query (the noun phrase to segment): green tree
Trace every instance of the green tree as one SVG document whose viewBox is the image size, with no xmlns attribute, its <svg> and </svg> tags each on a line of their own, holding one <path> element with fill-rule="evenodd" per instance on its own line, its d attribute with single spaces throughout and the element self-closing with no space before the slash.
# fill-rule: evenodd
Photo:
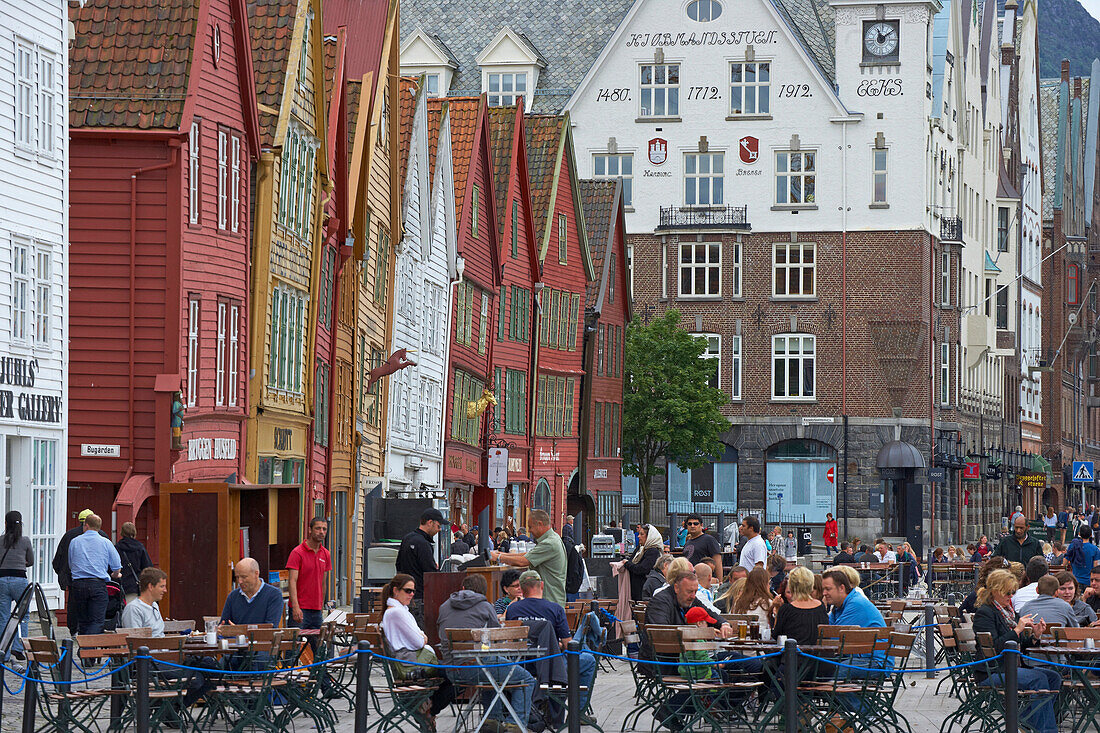
<svg viewBox="0 0 1100 733">
<path fill-rule="evenodd" d="M 726 395 L 708 385 L 712 367 L 700 358 L 706 347 L 706 341 L 680 328 L 680 312 L 671 310 L 650 324 L 630 323 L 626 335 L 623 422 L 622 434 L 623 470 L 625 474 L 638 477 L 643 520 L 648 522 L 653 477 L 665 473 L 661 459 L 670 458 L 683 468 L 699 468 L 721 455 L 724 448 L 718 437 L 730 428 L 730 423 L 718 409 L 728 401 Z"/>
</svg>

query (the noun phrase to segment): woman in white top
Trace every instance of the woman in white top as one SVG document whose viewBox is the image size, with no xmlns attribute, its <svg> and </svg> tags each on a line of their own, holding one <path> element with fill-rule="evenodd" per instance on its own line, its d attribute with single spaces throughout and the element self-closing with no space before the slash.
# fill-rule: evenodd
<svg viewBox="0 0 1100 733">
<path fill-rule="evenodd" d="M 432 646 L 427 645 L 427 638 L 409 609 L 416 590 L 415 579 L 410 575 L 399 573 L 382 588 L 382 598 L 386 605 L 381 624 L 382 631 L 395 659 L 423 664 L 439 664 Z M 453 687 L 445 680 L 420 712 L 428 719 L 431 731 L 435 729 L 434 717 L 449 705 L 454 696 Z M 420 677 L 442 677 L 441 669 L 412 664 L 396 664 L 398 677 L 405 679 Z"/>
<path fill-rule="evenodd" d="M 731 610 L 733 614 L 745 614 L 754 615 L 758 618 L 761 638 L 770 639 L 770 630 L 769 615 L 774 597 L 770 590 L 770 580 L 768 572 L 762 568 L 757 568 L 750 572 L 740 592 L 735 598 Z"/>
</svg>

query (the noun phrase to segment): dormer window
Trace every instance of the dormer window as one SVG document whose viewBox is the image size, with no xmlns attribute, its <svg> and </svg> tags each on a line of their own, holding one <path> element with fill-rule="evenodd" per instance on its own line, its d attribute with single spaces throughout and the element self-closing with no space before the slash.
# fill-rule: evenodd
<svg viewBox="0 0 1100 733">
<path fill-rule="evenodd" d="M 488 102 L 489 106 L 507 106 L 515 104 L 517 97 L 527 97 L 527 73 L 503 73 L 489 72 L 487 76 L 487 82 Z"/>
<path fill-rule="evenodd" d="M 405 41 L 400 48 L 401 74 L 405 76 L 424 77 L 425 93 L 430 97 L 446 97 L 454 75 L 458 67 L 456 59 L 438 37 L 419 29 Z"/>
<path fill-rule="evenodd" d="M 522 96 L 527 112 L 531 109 L 533 95 L 537 88 L 539 72 L 546 67 L 545 60 L 527 37 L 506 27 L 477 55 L 475 60 L 482 72 L 482 89 L 486 92 L 489 106 L 506 106 L 515 104 Z"/>
</svg>

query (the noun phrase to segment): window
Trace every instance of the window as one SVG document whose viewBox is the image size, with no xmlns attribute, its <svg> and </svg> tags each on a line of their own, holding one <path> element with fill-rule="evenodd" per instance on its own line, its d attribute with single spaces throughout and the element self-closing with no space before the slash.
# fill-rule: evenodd
<svg viewBox="0 0 1100 733">
<path fill-rule="evenodd" d="M 816 152 L 777 151 L 776 156 L 776 205 L 793 204 L 812 204 L 816 202 L 815 193 L 816 171 Z"/>
<path fill-rule="evenodd" d="M 438 354 L 442 353 L 447 324 L 443 323 L 446 313 L 445 300 L 446 296 L 444 288 L 436 284 L 426 281 L 424 291 L 424 317 L 422 325 L 422 345 L 429 353 Z"/>
<path fill-rule="evenodd" d="M 527 373 L 519 370 L 507 369 L 505 373 L 505 412 L 504 433 L 522 435 L 526 433 L 526 381 Z"/>
<path fill-rule="evenodd" d="M 721 242 L 701 243 L 680 243 L 679 290 L 679 297 L 710 296 L 720 296 L 721 256 Z"/>
<path fill-rule="evenodd" d="M 596 457 L 601 457 L 603 448 L 603 415 L 605 403 L 599 402 L 594 402 L 592 434 L 593 434 L 593 455 Z"/>
<path fill-rule="evenodd" d="M 441 398 L 439 382 L 423 377 L 420 381 L 419 406 L 420 414 L 418 424 L 420 446 L 428 451 L 435 452 L 439 450 Z"/>
<path fill-rule="evenodd" d="M 813 399 L 815 395 L 815 337 L 810 335 L 784 334 L 773 336 L 772 357 L 773 385 L 773 399 Z"/>
<path fill-rule="evenodd" d="M 14 341 L 26 342 L 30 339 L 31 279 L 31 255 L 32 247 L 29 241 L 13 240 L 13 252 L 12 337 Z"/>
<path fill-rule="evenodd" d="M 323 363 L 318 363 L 316 367 L 314 405 L 314 442 L 322 446 L 329 446 L 330 430 L 329 412 L 330 408 L 329 397 L 329 384 L 330 367 Z"/>
<path fill-rule="evenodd" d="M 679 113 L 678 105 L 679 97 L 679 64 L 643 64 L 640 68 L 640 116 L 667 117 L 677 117 Z"/>
<path fill-rule="evenodd" d="M 887 201 L 887 149 L 873 149 L 872 154 L 873 190 L 872 203 L 877 204 L 885 204 Z"/>
<path fill-rule="evenodd" d="M 633 155 L 629 153 L 621 154 L 599 153 L 593 155 L 593 177 L 597 179 L 607 179 L 622 178 L 622 193 L 623 205 L 628 208 L 632 206 L 633 160 Z"/>
<path fill-rule="evenodd" d="M 486 354 L 489 338 L 488 326 L 489 306 L 489 296 L 487 292 L 482 292 L 481 297 L 481 306 L 478 337 L 478 353 L 482 355 Z"/>
<path fill-rule="evenodd" d="M 573 412 L 574 378 L 540 375 L 538 379 L 538 399 L 536 415 L 536 434 L 540 436 L 561 437 L 572 436 Z"/>
<path fill-rule="evenodd" d="M 487 73 L 488 85 L 488 106 L 507 106 L 515 104 L 518 97 L 522 96 L 526 97 L 527 89 L 527 73 L 494 73 Z"/>
<path fill-rule="evenodd" d="M 573 294 L 571 299 L 569 319 L 568 351 L 576 351 L 577 337 L 579 326 L 580 294 Z"/>
<path fill-rule="evenodd" d="M 951 302 L 950 293 L 950 267 L 951 259 L 950 252 L 945 249 L 941 254 L 940 291 L 940 301 L 942 305 L 949 306 Z"/>
<path fill-rule="evenodd" d="M 429 74 L 425 75 L 425 90 L 428 97 L 436 97 L 440 96 L 439 91 L 440 82 L 438 73 L 434 74 Z"/>
<path fill-rule="evenodd" d="M 479 219 L 480 187 L 476 185 L 472 188 L 471 207 L 471 234 L 475 239 L 478 235 L 479 227 Z"/>
<path fill-rule="evenodd" d="M 502 284 L 500 287 L 498 303 L 498 317 L 497 338 L 498 342 L 505 339 L 506 318 L 507 312 L 505 307 L 507 291 L 507 286 Z"/>
<path fill-rule="evenodd" d="M 768 114 L 770 110 L 770 62 L 733 62 L 730 67 L 731 73 L 730 115 L 739 115 Z"/>
<path fill-rule="evenodd" d="M 684 202 L 686 206 L 717 206 L 723 204 L 724 153 L 685 153 Z"/>
<path fill-rule="evenodd" d="M 303 30 L 302 42 L 299 59 L 298 78 L 297 80 L 299 89 L 304 91 L 307 81 L 311 28 L 313 17 L 313 9 L 309 8 L 306 15 Z"/>
<path fill-rule="evenodd" d="M 217 135 L 217 148 L 218 152 L 217 165 L 217 216 L 218 228 L 224 231 L 227 227 L 228 175 L 228 137 L 225 130 L 219 129 Z"/>
<path fill-rule="evenodd" d="M 375 303 L 382 305 L 386 303 L 388 283 L 388 270 L 390 251 L 390 238 L 388 230 L 380 225 L 378 229 L 378 248 L 376 258 L 376 267 L 373 297 Z"/>
<path fill-rule="evenodd" d="M 622 521 L 622 510 L 623 496 L 620 491 L 596 491 L 597 501 L 597 522 L 600 527 L 608 527 L 611 521 Z"/>
<path fill-rule="evenodd" d="M 287 230 L 301 239 L 308 239 L 312 216 L 314 168 L 318 143 L 298 123 L 291 123 L 287 131 L 282 150 L 280 169 L 279 222 Z"/>
<path fill-rule="evenodd" d="M 708 379 L 709 386 L 714 389 L 720 389 L 721 355 L 721 336 L 713 334 L 698 334 L 698 338 L 705 341 L 705 349 L 699 358 L 708 362 L 709 372 L 710 375 Z"/>
<path fill-rule="evenodd" d="M 322 254 L 321 270 L 320 317 L 321 323 L 325 329 L 331 330 L 332 322 L 334 291 L 334 276 L 336 254 L 334 248 L 326 245 Z"/>
<path fill-rule="evenodd" d="M 613 304 L 615 295 L 615 284 L 616 280 L 615 273 L 615 266 L 616 260 L 613 252 L 609 264 L 610 272 L 609 270 L 608 289 L 608 302 Z"/>
<path fill-rule="evenodd" d="M 1075 263 L 1070 263 L 1067 268 L 1067 281 L 1066 302 L 1070 305 L 1076 305 L 1080 303 L 1080 279 L 1079 274 L 1080 272 L 1079 265 Z"/>
<path fill-rule="evenodd" d="M 366 399 L 361 399 L 361 404 L 366 404 L 365 417 L 367 423 L 378 428 L 381 424 L 382 409 L 381 402 L 381 387 L 383 380 L 379 379 L 369 386 Z M 369 365 L 365 378 L 360 382 L 364 387 L 369 381 L 369 371 L 382 365 L 385 358 L 379 349 L 372 347 Z M 361 336 L 362 349 L 364 354 L 366 348 L 365 337 Z"/>
<path fill-rule="evenodd" d="M 36 345 L 46 345 L 50 344 L 51 334 L 52 287 L 52 257 L 49 247 L 39 243 L 35 251 L 35 302 L 34 306 L 35 320 L 34 341 Z"/>
<path fill-rule="evenodd" d="M 477 288 L 468 282 L 463 282 L 456 285 L 455 305 L 456 323 L 456 343 L 466 346 L 473 346 L 473 331 L 474 309 Z"/>
<path fill-rule="evenodd" d="M 1009 209 L 1006 207 L 998 207 L 997 232 L 997 248 L 999 252 L 1007 252 L 1009 249 Z"/>
<path fill-rule="evenodd" d="M 510 305 L 511 311 L 509 325 L 509 338 L 514 341 L 525 343 L 529 341 L 530 335 L 530 291 L 512 284 Z"/>
<path fill-rule="evenodd" d="M 480 444 L 480 416 L 471 419 L 467 417 L 467 404 L 480 399 L 485 384 L 462 370 L 455 370 L 454 401 L 452 407 L 452 437 L 462 442 L 476 446 Z"/>
<path fill-rule="evenodd" d="M 15 96 L 14 103 L 16 147 L 29 152 L 52 157 L 55 150 L 56 113 L 56 93 L 57 79 L 55 57 L 47 50 L 21 38 L 15 38 Z"/>
<path fill-rule="evenodd" d="M 773 295 L 777 297 L 811 297 L 815 295 L 815 243 L 790 243 L 778 242 L 773 245 L 774 261 L 773 259 L 774 281 Z"/>
<path fill-rule="evenodd" d="M 518 240 L 519 218 L 519 202 L 514 199 L 512 203 L 511 224 L 511 257 L 514 259 L 518 257 Z"/>
<path fill-rule="evenodd" d="M 188 324 L 188 338 L 187 361 L 188 366 L 186 404 L 193 407 L 197 404 L 198 380 L 198 374 L 200 358 L 199 347 L 200 319 L 200 298 L 196 294 L 189 297 Z"/>
<path fill-rule="evenodd" d="M 605 374 L 605 370 L 604 366 L 605 362 L 606 342 L 606 324 L 599 324 L 598 328 L 597 359 L 596 375 L 601 375 Z"/>
<path fill-rule="evenodd" d="M 305 342 L 306 295 L 301 291 L 280 283 L 273 290 L 268 373 L 268 387 L 278 392 L 296 395 L 303 395 L 303 381 L 302 377 Z"/>
<path fill-rule="evenodd" d="M 1001 286 L 996 293 L 996 309 L 995 313 L 996 323 L 996 328 L 1002 330 L 1007 330 L 1009 327 L 1009 299 L 1008 286 Z"/>
<path fill-rule="evenodd" d="M 239 329 L 240 305 L 235 302 L 231 302 L 229 308 L 229 322 L 227 390 L 228 406 L 233 407 L 238 404 L 238 379 L 240 351 Z"/>
<path fill-rule="evenodd" d="M 215 405 L 224 407 L 226 398 L 225 379 L 227 348 L 227 303 L 219 299 L 217 306 L 216 368 L 215 391 Z"/>
<path fill-rule="evenodd" d="M 557 239 L 559 264 L 567 264 L 567 251 L 568 247 L 567 240 L 567 217 L 563 214 L 559 214 L 557 222 Z"/>
<path fill-rule="evenodd" d="M 944 339 L 940 345 L 940 404 L 945 406 L 950 403 L 950 344 L 947 339 L 947 333 L 945 329 Z"/>
<path fill-rule="evenodd" d="M 56 543 L 57 530 L 56 523 L 60 490 L 57 484 L 58 440 L 34 438 L 31 442 L 31 460 L 30 473 L 31 499 L 30 538 L 35 559 L 32 581 L 45 584 L 53 581 L 53 570 L 50 563 Z"/>
<path fill-rule="evenodd" d="M 231 232 L 239 233 L 240 223 L 240 208 L 241 180 L 240 137 L 234 133 L 230 138 L 231 154 L 230 196 L 229 199 Z"/>
<path fill-rule="evenodd" d="M 199 224 L 201 211 L 200 200 L 200 163 L 201 147 L 200 120 L 196 119 L 192 122 L 189 134 L 188 150 L 189 158 L 189 220 L 191 224 Z"/>
<path fill-rule="evenodd" d="M 718 18 L 722 12 L 722 5 L 716 0 L 692 0 L 687 7 L 687 14 L 690 19 L 697 22 L 709 22 Z"/>
</svg>

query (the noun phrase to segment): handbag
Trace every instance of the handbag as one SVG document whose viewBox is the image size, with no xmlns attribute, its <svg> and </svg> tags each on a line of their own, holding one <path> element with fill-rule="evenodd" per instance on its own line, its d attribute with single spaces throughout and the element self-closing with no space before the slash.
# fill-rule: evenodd
<svg viewBox="0 0 1100 733">
<path fill-rule="evenodd" d="M 403 649 L 394 652 L 394 657 L 403 661 L 395 664 L 396 677 L 401 680 L 412 680 L 440 676 L 441 670 L 420 665 L 427 664 L 438 664 L 438 660 L 434 650 L 431 646 L 426 645 L 418 650 Z"/>
</svg>

